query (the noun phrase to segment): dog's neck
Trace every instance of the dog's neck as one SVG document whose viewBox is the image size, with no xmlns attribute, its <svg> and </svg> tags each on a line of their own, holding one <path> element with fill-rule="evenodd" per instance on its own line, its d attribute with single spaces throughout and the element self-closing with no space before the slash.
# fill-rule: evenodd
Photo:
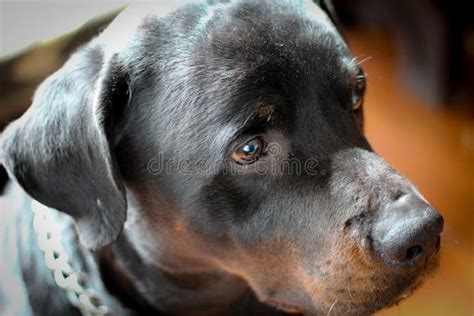
<svg viewBox="0 0 474 316">
<path fill-rule="evenodd" d="M 259 302 L 244 280 L 237 276 L 223 270 L 219 265 L 203 255 L 204 249 L 210 245 L 195 244 L 196 238 L 185 238 L 190 234 L 174 216 L 178 212 L 163 201 L 160 205 L 159 219 L 155 212 L 146 212 L 129 191 L 127 197 L 129 205 L 127 221 L 123 231 L 113 243 L 100 251 L 97 257 L 104 283 L 109 292 L 114 295 L 126 306 L 142 315 L 152 310 L 167 315 L 244 315 L 250 313 L 261 315 L 284 315 L 274 309 Z M 156 209 L 156 205 L 146 205 L 146 209 Z"/>
<path fill-rule="evenodd" d="M 198 272 L 188 272 L 178 267 L 192 265 L 192 259 L 182 262 L 182 258 L 178 258 L 167 252 L 163 253 L 163 261 L 151 263 L 147 259 L 142 257 L 130 240 L 125 231 L 113 244 L 103 249 L 98 256 L 98 261 L 104 282 L 108 290 L 114 295 L 127 307 L 140 312 L 158 311 L 164 314 L 195 315 L 210 315 L 225 314 L 227 310 L 241 298 L 248 289 L 245 283 L 240 279 L 232 275 L 217 269 L 202 270 Z M 172 260 L 176 260 L 175 269 L 171 270 L 162 266 L 169 267 Z"/>
</svg>

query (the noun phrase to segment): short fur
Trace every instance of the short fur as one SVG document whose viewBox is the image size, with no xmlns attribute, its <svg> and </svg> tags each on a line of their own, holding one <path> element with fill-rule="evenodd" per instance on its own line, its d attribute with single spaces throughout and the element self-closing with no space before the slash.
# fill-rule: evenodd
<svg viewBox="0 0 474 316">
<path fill-rule="evenodd" d="M 263 0 L 222 1 L 173 4 L 172 9 L 147 2 L 126 9 L 101 35 L 77 51 L 64 66 L 41 85 L 27 114 L 7 128 L 1 138 L 1 161 L 9 173 L 30 197 L 72 216 L 63 220 L 67 246 L 78 266 L 86 267 L 91 283 L 116 315 L 151 312 L 174 315 L 275 315 L 295 310 L 310 315 L 365 315 L 397 302 L 410 293 L 436 264 L 436 259 L 423 269 L 391 267 L 378 257 L 371 242 L 372 225 L 400 195 L 409 194 L 421 199 L 416 189 L 372 151 L 362 132 L 362 110 L 352 111 L 351 96 L 359 69 L 334 23 L 327 0 L 320 6 L 309 1 Z M 1 269 L 2 280 L 10 275 L 10 283 L 2 282 L 0 315 L 17 308 L 39 314 L 62 315 L 77 312 L 67 301 L 62 290 L 56 287 L 43 263 L 31 227 L 30 199 L 15 185 L 10 185 L 4 198 L 6 207 L 5 236 L 18 247 L 2 247 L 1 254 L 19 252 L 8 263 L 23 266 L 16 280 L 12 270 Z M 231 149 L 258 134 L 276 149 L 252 165 L 242 166 L 229 159 Z M 18 297 L 24 305 L 11 306 L 14 283 Z M 76 240 L 73 224 L 77 227 L 81 245 Z"/>
</svg>

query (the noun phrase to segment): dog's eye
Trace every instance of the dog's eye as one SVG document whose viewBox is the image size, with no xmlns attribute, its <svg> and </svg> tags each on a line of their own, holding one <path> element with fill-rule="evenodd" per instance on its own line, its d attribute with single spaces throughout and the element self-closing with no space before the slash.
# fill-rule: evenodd
<svg viewBox="0 0 474 316">
<path fill-rule="evenodd" d="M 363 101 L 366 88 L 366 80 L 365 76 L 361 71 L 357 77 L 352 96 L 352 108 L 355 112 L 356 111 L 361 109 L 363 105 Z"/>
<path fill-rule="evenodd" d="M 261 138 L 257 137 L 250 140 L 245 143 L 239 147 L 232 153 L 231 158 L 236 162 L 243 165 L 246 164 L 250 164 L 256 161 L 264 154 L 265 148 L 265 142 Z"/>
</svg>

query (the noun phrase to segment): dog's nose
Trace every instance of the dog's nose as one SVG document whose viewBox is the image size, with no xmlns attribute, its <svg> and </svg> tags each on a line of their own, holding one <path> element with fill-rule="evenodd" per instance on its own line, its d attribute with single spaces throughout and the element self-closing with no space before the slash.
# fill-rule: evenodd
<svg viewBox="0 0 474 316">
<path fill-rule="evenodd" d="M 379 218 L 374 225 L 372 236 L 375 250 L 387 263 L 398 265 L 402 265 L 413 264 L 419 262 L 424 262 L 438 252 L 440 245 L 440 234 L 443 229 L 443 217 L 423 200 L 416 195 L 411 194 L 403 196 L 394 202 L 381 213 Z"/>
</svg>

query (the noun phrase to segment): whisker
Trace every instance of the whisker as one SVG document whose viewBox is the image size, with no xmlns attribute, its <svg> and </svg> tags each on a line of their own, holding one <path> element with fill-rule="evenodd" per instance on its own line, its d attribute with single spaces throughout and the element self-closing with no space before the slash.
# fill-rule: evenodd
<svg viewBox="0 0 474 316">
<path fill-rule="evenodd" d="M 357 66 L 358 64 L 359 66 L 372 59 L 374 57 L 370 56 L 368 56 L 360 60 L 359 60 L 356 59 Z"/>
<path fill-rule="evenodd" d="M 443 242 L 447 242 L 449 244 L 453 244 L 457 245 L 461 243 L 460 242 L 453 232 L 453 231 L 450 226 L 445 225 L 445 228 L 441 235 L 442 239 Z"/>
<path fill-rule="evenodd" d="M 329 316 L 331 312 L 337 303 L 338 301 L 337 298 L 331 306 L 326 316 Z"/>
<path fill-rule="evenodd" d="M 352 295 L 351 290 L 349 285 L 348 283 L 347 287 L 349 295 L 351 299 L 354 303 L 356 302 Z"/>
<path fill-rule="evenodd" d="M 348 283 L 347 286 L 348 292 L 350 297 L 353 302 L 355 302 L 355 300 L 352 295 L 350 287 L 350 283 Z M 347 274 L 347 270 L 346 268 L 342 271 L 344 271 L 344 275 L 346 280 L 347 280 L 348 272 Z"/>
</svg>

